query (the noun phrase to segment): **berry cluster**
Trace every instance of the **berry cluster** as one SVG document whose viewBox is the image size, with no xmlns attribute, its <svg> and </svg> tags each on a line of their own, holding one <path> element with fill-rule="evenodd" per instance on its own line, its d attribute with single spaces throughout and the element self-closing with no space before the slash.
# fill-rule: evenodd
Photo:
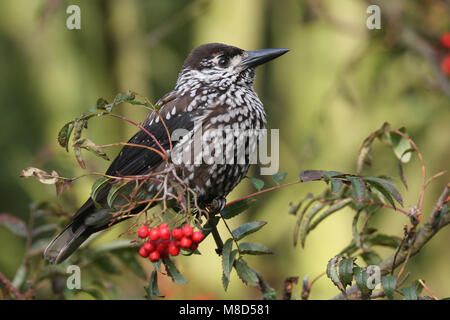
<svg viewBox="0 0 450 320">
<path fill-rule="evenodd" d="M 165 223 L 156 228 L 149 229 L 147 226 L 140 227 L 137 232 L 139 238 L 144 239 L 148 239 L 139 250 L 139 254 L 145 258 L 149 257 L 150 261 L 155 262 L 161 259 L 166 259 L 169 255 L 176 256 L 179 254 L 181 248 L 193 251 L 197 249 L 199 243 L 204 239 L 204 235 L 199 231 L 193 231 L 192 227 L 186 224 L 182 229 L 176 228 L 171 231 Z"/>
<path fill-rule="evenodd" d="M 441 62 L 441 68 L 442 72 L 448 76 L 450 76 L 450 53 L 447 53 L 444 57 Z M 450 49 L 450 31 L 449 31 L 442 34 L 440 39 L 441 45 L 442 47 L 446 49 Z"/>
</svg>

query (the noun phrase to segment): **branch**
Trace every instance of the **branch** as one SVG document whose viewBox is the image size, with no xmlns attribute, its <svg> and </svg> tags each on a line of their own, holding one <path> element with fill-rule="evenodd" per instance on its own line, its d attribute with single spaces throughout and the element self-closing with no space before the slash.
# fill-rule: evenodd
<svg viewBox="0 0 450 320">
<path fill-rule="evenodd" d="M 396 257 L 394 253 L 387 258 L 379 265 L 380 269 L 381 275 L 385 275 L 403 263 L 407 259 L 408 255 L 411 257 L 418 253 L 423 246 L 440 230 L 450 223 L 450 214 L 441 215 L 442 206 L 446 201 L 450 194 L 450 181 L 444 189 L 434 207 L 429 217 L 423 226 L 423 227 L 418 230 L 415 240 L 409 250 L 404 250 L 399 252 Z M 361 298 L 361 293 L 355 284 L 346 291 L 348 296 L 354 299 L 357 299 Z M 346 299 L 342 293 L 332 298 L 335 300 L 339 300 Z"/>
<path fill-rule="evenodd" d="M 16 297 L 17 300 L 26 300 L 25 296 L 20 293 L 17 288 L 15 288 L 13 284 L 0 272 L 0 281 L 4 284 L 6 289 L 12 294 Z"/>
</svg>

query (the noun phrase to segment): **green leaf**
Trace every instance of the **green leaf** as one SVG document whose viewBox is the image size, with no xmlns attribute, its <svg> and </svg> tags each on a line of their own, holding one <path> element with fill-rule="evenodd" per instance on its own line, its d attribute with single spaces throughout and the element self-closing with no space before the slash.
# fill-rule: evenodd
<svg viewBox="0 0 450 320">
<path fill-rule="evenodd" d="M 236 250 L 232 250 L 233 239 L 231 238 L 225 242 L 223 249 L 222 256 L 222 266 L 223 268 L 222 281 L 224 288 L 225 292 L 226 291 L 230 280 L 230 273 L 232 269 L 236 255 L 239 252 Z"/>
<path fill-rule="evenodd" d="M 337 194 L 342 188 L 344 184 L 343 184 L 342 180 L 333 178 L 330 179 L 331 187 L 331 193 L 333 194 Z"/>
<path fill-rule="evenodd" d="M 391 300 L 393 299 L 396 286 L 396 276 L 392 275 L 390 276 L 382 276 L 381 280 L 383 288 L 384 291 L 387 297 Z"/>
<path fill-rule="evenodd" d="M 339 277 L 340 281 L 344 287 L 344 289 L 347 285 L 351 285 L 351 284 L 353 277 L 354 258 L 346 258 L 348 259 L 343 259 L 339 264 Z"/>
<path fill-rule="evenodd" d="M 262 189 L 264 186 L 264 181 L 253 177 L 247 177 L 258 191 L 262 190 Z"/>
<path fill-rule="evenodd" d="M 240 240 L 245 237 L 257 231 L 267 224 L 267 222 L 255 221 L 253 222 L 249 222 L 242 225 L 232 231 L 232 234 L 236 241 Z"/>
<path fill-rule="evenodd" d="M 102 177 L 98 179 L 97 179 L 94 183 L 91 190 L 91 197 L 95 202 L 99 192 L 110 182 L 110 178 L 106 177 Z"/>
<path fill-rule="evenodd" d="M 254 199 L 244 199 L 227 206 L 221 213 L 222 218 L 227 219 L 228 219 L 232 218 L 246 210 L 257 200 Z"/>
<path fill-rule="evenodd" d="M 106 106 L 109 104 L 107 100 L 103 98 L 98 98 L 96 102 L 96 109 L 99 110 L 106 110 Z"/>
<path fill-rule="evenodd" d="M 254 270 L 249 267 L 246 262 L 241 256 L 240 258 L 236 260 L 235 265 L 236 270 L 239 277 L 244 283 L 244 284 L 252 286 L 257 286 L 259 282 L 257 275 L 254 271 Z"/>
<path fill-rule="evenodd" d="M 71 121 L 63 126 L 59 132 L 58 134 L 58 138 L 57 139 L 60 146 L 66 149 L 67 153 L 68 151 L 68 149 L 70 136 L 73 130 L 75 121 Z"/>
<path fill-rule="evenodd" d="M 273 175 L 273 178 L 276 184 L 278 185 L 282 183 L 282 181 L 286 178 L 287 174 L 287 172 L 285 172 L 280 174 L 278 173 Z"/>
<path fill-rule="evenodd" d="M 239 244 L 239 250 L 242 254 L 259 255 L 268 254 L 272 254 L 273 252 L 265 246 L 261 244 L 257 243 L 245 242 Z"/>
<path fill-rule="evenodd" d="M 224 275 L 225 275 L 228 279 L 232 268 L 231 259 L 230 260 L 233 243 L 233 238 L 228 238 L 223 247 L 222 256 L 222 266 Z"/>
<path fill-rule="evenodd" d="M 367 284 L 369 276 L 367 272 L 363 269 L 359 267 L 355 267 L 354 269 L 355 279 L 357 286 L 361 292 L 362 294 L 362 298 L 365 299 L 369 299 L 371 294 L 372 290 L 368 288 Z"/>
<path fill-rule="evenodd" d="M 110 160 L 106 153 L 103 151 L 101 147 L 97 146 L 96 146 L 94 142 L 87 138 L 81 138 L 74 141 L 74 147 L 78 148 L 82 148 L 87 150 L 91 152 L 97 156 L 102 158 L 108 161 Z"/>
<path fill-rule="evenodd" d="M 24 238 L 26 238 L 28 233 L 26 223 L 22 220 L 12 215 L 4 213 L 0 213 L 0 225 L 2 225 L 12 232 L 13 233 Z"/>
<path fill-rule="evenodd" d="M 386 193 L 393 196 L 396 201 L 402 206 L 403 206 L 403 201 L 401 196 L 396 187 L 391 183 L 383 179 L 376 177 L 366 177 L 361 179 L 367 182 L 378 190 L 386 197 Z M 393 201 L 388 198 L 387 196 L 388 201 L 392 202 Z"/>
<path fill-rule="evenodd" d="M 404 300 L 417 300 L 417 296 L 416 287 L 414 283 L 413 285 L 412 285 L 408 287 L 402 288 L 401 291 L 402 292 L 404 296 Z"/>
<path fill-rule="evenodd" d="M 382 261 L 381 257 L 374 251 L 372 250 L 370 251 L 361 253 L 360 255 L 367 265 L 379 265 Z"/>
<path fill-rule="evenodd" d="M 363 181 L 359 178 L 358 178 L 347 176 L 348 180 L 351 182 L 352 188 L 352 196 L 356 201 L 361 202 L 364 200 L 365 193 L 366 189 L 366 186 Z"/>
<path fill-rule="evenodd" d="M 165 264 L 166 270 L 168 274 L 172 279 L 174 283 L 179 284 L 185 284 L 187 281 L 178 270 L 173 262 L 168 258 L 169 259 L 164 259 L 163 262 Z"/>
<path fill-rule="evenodd" d="M 164 297 L 160 292 L 158 286 L 158 278 L 157 273 L 159 273 L 155 270 L 153 270 L 151 275 L 150 277 L 149 284 L 146 288 L 145 286 L 146 294 L 146 298 L 149 299 L 153 300 L 155 297 L 155 296 L 160 297 Z"/>
<path fill-rule="evenodd" d="M 378 233 L 368 238 L 367 241 L 369 244 L 374 245 L 384 246 L 392 248 L 396 248 L 400 245 L 401 241 L 401 238 L 384 234 Z"/>
<path fill-rule="evenodd" d="M 326 270 L 327 277 L 332 281 L 334 285 L 338 287 L 339 291 L 340 290 L 345 296 L 346 294 L 345 288 L 341 282 L 338 272 L 338 262 L 342 257 L 342 255 L 336 255 L 336 256 L 329 260 Z"/>
<path fill-rule="evenodd" d="M 304 248 L 306 238 L 310 224 L 311 221 L 313 217 L 325 207 L 330 203 L 324 202 L 316 202 L 311 208 L 308 212 L 307 212 L 302 220 L 301 225 L 299 229 L 299 234 L 301 242 L 302 248 Z M 296 245 L 296 237 L 295 240 L 294 245 Z"/>
<path fill-rule="evenodd" d="M 407 139 L 397 134 L 391 132 L 390 136 L 393 148 L 394 153 L 399 160 L 404 163 L 406 163 L 410 161 L 411 157 L 411 151 L 415 151 L 410 143 Z M 404 127 L 397 130 L 401 132 L 405 134 L 406 130 Z"/>
</svg>

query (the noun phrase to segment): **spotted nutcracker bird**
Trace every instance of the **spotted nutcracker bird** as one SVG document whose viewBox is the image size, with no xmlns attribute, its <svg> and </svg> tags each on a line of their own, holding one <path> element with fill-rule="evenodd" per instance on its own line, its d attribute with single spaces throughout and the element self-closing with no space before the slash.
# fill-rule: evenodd
<svg viewBox="0 0 450 320">
<path fill-rule="evenodd" d="M 140 130 L 129 140 L 129 144 L 137 144 L 157 148 L 155 140 L 150 137 L 149 131 L 164 149 L 169 150 L 169 141 L 167 130 L 173 135 L 177 129 L 184 129 L 187 133 L 179 139 L 171 141 L 174 150 L 195 151 L 193 137 L 200 126 L 203 138 L 214 149 L 213 129 L 244 131 L 253 132 L 254 138 L 245 143 L 245 161 L 231 161 L 206 163 L 201 161 L 201 154 L 193 154 L 191 163 L 180 163 L 179 167 L 181 174 L 180 178 L 197 194 L 199 203 L 204 206 L 214 203 L 220 211 L 225 205 L 225 197 L 245 176 L 249 168 L 249 155 L 255 153 L 258 141 L 261 137 L 261 129 L 265 129 L 266 117 L 264 107 L 253 88 L 256 67 L 286 53 L 288 49 L 281 48 L 246 51 L 236 47 L 218 43 L 208 43 L 195 48 L 186 59 L 179 74 L 174 90 L 162 97 L 156 105 L 161 107 L 158 113 L 151 110 L 142 125 L 145 130 Z M 73 216 L 70 223 L 53 239 L 44 252 L 44 257 L 52 263 L 57 264 L 65 260 L 92 234 L 111 226 L 111 209 L 106 205 L 100 209 L 90 197 Z M 146 148 L 129 146 L 124 146 L 105 174 L 115 176 L 130 176 L 146 174 L 163 170 L 167 163 L 155 152 Z M 236 151 L 236 142 L 243 138 L 239 133 L 230 136 L 234 139 L 225 139 L 221 142 L 225 155 Z M 111 186 L 106 186 L 97 194 L 96 203 L 104 203 Z M 155 182 L 147 185 L 149 193 L 156 193 L 161 187 L 161 183 Z M 136 208 L 132 213 L 139 213 L 144 208 Z"/>
</svg>

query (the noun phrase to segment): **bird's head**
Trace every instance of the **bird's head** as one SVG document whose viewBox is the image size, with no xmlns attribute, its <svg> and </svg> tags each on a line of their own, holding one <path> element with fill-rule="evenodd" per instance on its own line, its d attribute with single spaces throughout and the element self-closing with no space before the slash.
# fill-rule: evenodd
<svg viewBox="0 0 450 320">
<path fill-rule="evenodd" d="M 256 66 L 260 65 L 280 56 L 290 50 L 284 48 L 266 49 L 251 51 L 246 51 L 236 47 L 218 43 L 207 43 L 199 46 L 192 51 L 184 62 L 177 85 L 183 84 L 180 82 L 189 81 L 199 82 L 211 86 L 225 89 L 233 84 L 252 86 L 255 74 L 254 70 Z"/>
</svg>

